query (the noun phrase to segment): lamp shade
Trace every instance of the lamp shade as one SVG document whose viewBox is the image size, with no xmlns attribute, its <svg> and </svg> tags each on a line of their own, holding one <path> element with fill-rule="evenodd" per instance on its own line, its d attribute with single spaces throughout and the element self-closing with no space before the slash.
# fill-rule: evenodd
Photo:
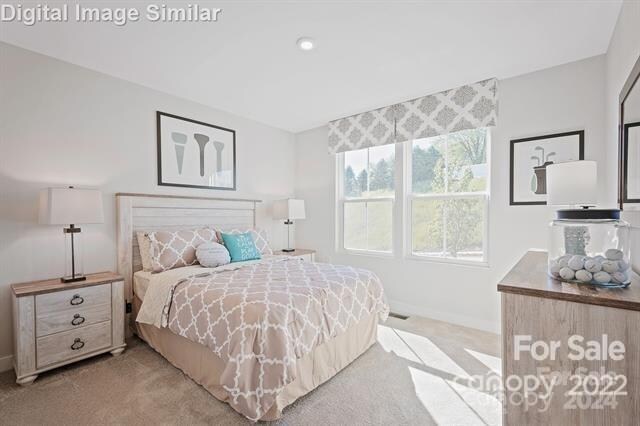
<svg viewBox="0 0 640 426">
<path fill-rule="evenodd" d="M 569 205 L 592 206 L 597 204 L 597 163 L 594 161 L 576 161 L 572 162 L 560 163 L 550 165 L 546 167 L 547 193 L 547 202 L 551 205 Z"/>
<path fill-rule="evenodd" d="M 305 205 L 304 200 L 294 199 L 285 199 L 283 200 L 279 200 L 274 202 L 273 209 L 274 218 L 277 219 L 306 219 L 305 210 Z"/>
<path fill-rule="evenodd" d="M 102 195 L 99 190 L 91 189 L 61 188 L 47 188 L 40 191 L 39 221 L 41 224 L 60 225 L 103 223 L 104 219 Z"/>
</svg>

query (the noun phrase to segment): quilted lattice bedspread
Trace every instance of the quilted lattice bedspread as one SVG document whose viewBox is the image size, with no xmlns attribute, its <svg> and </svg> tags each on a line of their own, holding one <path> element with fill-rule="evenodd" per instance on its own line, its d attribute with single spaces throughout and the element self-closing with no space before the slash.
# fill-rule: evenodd
<svg viewBox="0 0 640 426">
<path fill-rule="evenodd" d="M 229 403 L 239 412 L 255 422 L 269 410 L 284 387 L 292 381 L 297 360 L 319 345 L 344 331 L 349 327 L 372 314 L 377 314 L 383 321 L 389 313 L 380 280 L 370 271 L 346 266 L 307 262 L 293 258 L 279 261 L 266 261 L 252 264 L 233 270 L 215 271 L 188 277 L 174 286 L 168 311 L 167 325 L 171 331 L 188 339 L 207 346 L 227 363 L 219 381 L 231 396 Z"/>
</svg>

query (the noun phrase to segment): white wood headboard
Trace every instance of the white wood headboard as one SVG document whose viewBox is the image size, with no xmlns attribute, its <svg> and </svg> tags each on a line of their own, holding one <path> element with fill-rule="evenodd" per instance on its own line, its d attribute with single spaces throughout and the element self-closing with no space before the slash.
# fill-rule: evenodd
<svg viewBox="0 0 640 426">
<path fill-rule="evenodd" d="M 117 193 L 116 197 L 117 223 L 118 273 L 124 277 L 125 297 L 129 303 L 133 300 L 133 274 L 142 268 L 136 235 L 137 231 L 147 231 L 192 228 L 200 226 L 210 226 L 219 228 L 242 227 L 255 227 L 256 223 L 255 211 L 258 200 L 193 197 L 147 194 Z"/>
</svg>

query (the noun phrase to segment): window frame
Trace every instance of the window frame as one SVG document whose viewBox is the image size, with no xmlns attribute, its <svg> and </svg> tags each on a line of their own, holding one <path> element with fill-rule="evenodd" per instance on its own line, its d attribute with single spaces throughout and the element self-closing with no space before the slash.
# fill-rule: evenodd
<svg viewBox="0 0 640 426">
<path fill-rule="evenodd" d="M 389 258 L 395 256 L 396 250 L 396 227 L 398 187 L 398 148 L 396 143 L 394 158 L 394 196 L 356 197 L 345 197 L 344 192 L 345 151 L 337 154 L 336 169 L 337 184 L 336 193 L 336 205 L 338 206 L 336 214 L 337 231 L 336 236 L 336 251 L 343 253 Z M 369 202 L 387 202 L 391 204 L 391 251 L 349 248 L 345 247 L 344 236 L 345 225 L 344 218 L 344 207 L 346 203 L 366 203 Z M 375 146 L 367 148 L 377 148 Z M 402 168 L 399 169 L 401 174 Z"/>
<path fill-rule="evenodd" d="M 412 155 L 414 139 L 395 144 L 394 175 L 394 196 L 362 197 L 344 197 L 344 181 L 345 151 L 337 154 L 335 163 L 336 169 L 335 208 L 335 249 L 337 253 L 371 257 L 392 258 L 396 257 L 411 261 L 452 264 L 483 268 L 488 268 L 490 259 L 490 212 L 491 190 L 491 170 L 492 128 L 486 128 L 487 136 L 487 178 L 485 190 L 480 192 L 468 192 L 437 194 L 412 194 Z M 412 204 L 415 199 L 453 199 L 455 198 L 484 198 L 483 255 L 482 261 L 416 254 L 413 250 L 412 217 Z M 391 251 L 346 248 L 344 244 L 344 203 L 357 203 L 359 202 L 390 202 L 392 207 L 391 229 L 392 235 Z"/>
<path fill-rule="evenodd" d="M 412 186 L 412 168 L 413 142 L 420 139 L 412 139 L 403 143 L 404 147 L 403 164 L 404 162 L 405 178 L 403 187 L 404 209 L 403 215 L 405 234 L 403 240 L 403 250 L 405 258 L 413 260 L 473 266 L 488 268 L 489 264 L 489 226 L 491 178 L 491 128 L 485 128 L 487 143 L 486 153 L 487 165 L 487 177 L 485 190 L 473 192 L 455 192 L 424 194 L 414 194 Z M 436 256 L 424 254 L 417 254 L 413 249 L 413 200 L 430 199 L 436 200 L 465 199 L 477 198 L 484 199 L 483 254 L 483 259 L 479 261 Z"/>
</svg>

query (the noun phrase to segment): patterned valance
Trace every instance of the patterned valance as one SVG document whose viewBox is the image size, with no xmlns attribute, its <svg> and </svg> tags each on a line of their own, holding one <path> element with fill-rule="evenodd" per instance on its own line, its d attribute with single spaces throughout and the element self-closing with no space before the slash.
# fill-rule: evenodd
<svg viewBox="0 0 640 426">
<path fill-rule="evenodd" d="M 495 78 L 468 85 L 374 110 L 329 122 L 328 146 L 331 154 L 416 139 L 436 136 L 468 129 L 495 126 L 497 122 L 497 81 Z"/>
</svg>

